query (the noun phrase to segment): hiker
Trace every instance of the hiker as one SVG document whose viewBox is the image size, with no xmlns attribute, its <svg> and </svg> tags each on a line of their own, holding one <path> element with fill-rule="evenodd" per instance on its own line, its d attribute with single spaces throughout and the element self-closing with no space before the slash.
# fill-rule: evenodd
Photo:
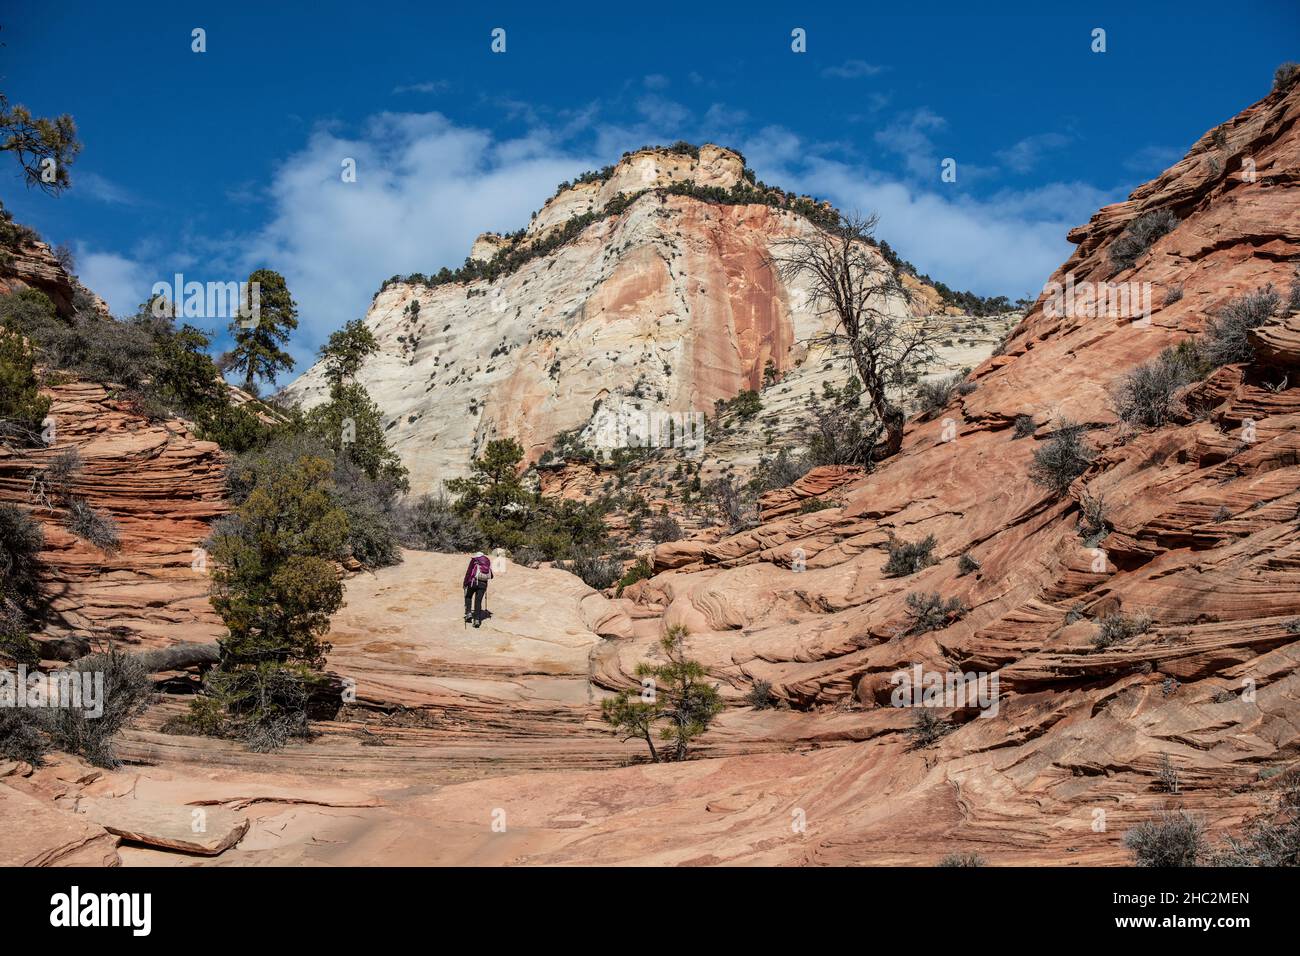
<svg viewBox="0 0 1300 956">
<path fill-rule="evenodd" d="M 475 628 L 480 628 L 483 603 L 489 581 L 493 576 L 490 559 L 482 552 L 478 550 L 470 560 L 463 582 L 465 597 L 465 623 L 472 621 Z M 473 602 L 473 612 L 471 616 L 471 598 Z"/>
</svg>

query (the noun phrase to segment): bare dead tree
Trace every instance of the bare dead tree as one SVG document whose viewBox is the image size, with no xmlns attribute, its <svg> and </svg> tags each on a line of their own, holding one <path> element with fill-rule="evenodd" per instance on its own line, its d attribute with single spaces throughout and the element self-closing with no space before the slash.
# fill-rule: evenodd
<svg viewBox="0 0 1300 956">
<path fill-rule="evenodd" d="M 905 413 L 890 397 L 890 390 L 905 388 L 924 367 L 934 361 L 933 331 L 927 323 L 891 313 L 890 306 L 910 305 L 913 298 L 899 275 L 875 249 L 873 235 L 879 218 L 874 214 L 866 217 L 842 214 L 837 226 L 781 241 L 772 261 L 780 276 L 788 282 L 802 277 L 809 284 L 812 302 L 819 315 L 835 320 L 831 330 L 813 337 L 810 344 L 828 347 L 847 345 L 871 407 L 884 434 L 884 443 L 877 446 L 873 456 L 880 459 L 897 453 L 902 443 Z"/>
</svg>

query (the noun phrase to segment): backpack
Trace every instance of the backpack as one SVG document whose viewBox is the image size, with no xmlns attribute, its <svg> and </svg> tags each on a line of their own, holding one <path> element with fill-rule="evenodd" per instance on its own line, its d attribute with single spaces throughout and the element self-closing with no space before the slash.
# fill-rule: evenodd
<svg viewBox="0 0 1300 956">
<path fill-rule="evenodd" d="M 474 570 L 471 579 L 473 587 L 486 586 L 491 577 L 489 560 L 485 558 L 481 562 L 476 558 L 474 562 Z"/>
</svg>

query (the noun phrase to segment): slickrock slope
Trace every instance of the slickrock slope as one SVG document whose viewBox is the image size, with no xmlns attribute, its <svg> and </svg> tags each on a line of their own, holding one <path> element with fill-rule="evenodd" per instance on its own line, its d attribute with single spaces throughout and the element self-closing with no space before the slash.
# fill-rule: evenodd
<svg viewBox="0 0 1300 956">
<path fill-rule="evenodd" d="M 587 428 L 598 407 L 615 413 L 630 406 L 676 412 L 712 410 L 714 402 L 762 386 L 765 364 L 784 374 L 809 358 L 802 343 L 824 326 L 808 307 L 805 287 L 782 282 L 769 262 L 780 241 L 815 228 L 802 215 L 763 204 L 723 205 L 681 195 L 647 191 L 622 211 L 591 222 L 575 238 L 497 280 L 428 285 L 393 281 L 377 294 L 365 320 L 381 346 L 359 377 L 392 424 L 387 436 L 411 472 L 413 490 L 433 491 L 439 482 L 466 473 L 470 459 L 491 437 L 516 437 L 531 461 L 537 461 L 559 431 Z M 600 211 L 617 195 L 684 182 L 728 188 L 741 181 L 743 170 L 739 155 L 705 145 L 697 158 L 665 150 L 639 151 L 615 165 L 605 180 L 568 187 L 547 203 L 521 238 L 484 237 L 473 251 L 479 259 L 504 246 L 538 243 L 576 217 Z M 285 390 L 308 406 L 323 399 L 327 390 L 319 364 Z"/>
<path fill-rule="evenodd" d="M 151 422 L 99 384 L 74 382 L 49 388 L 55 441 L 49 446 L 17 452 L 0 448 L 0 502 L 17 504 L 42 523 L 46 546 L 41 558 L 48 571 L 46 583 L 52 614 L 45 635 L 111 633 L 126 647 L 166 646 L 179 640 L 212 641 L 224 632 L 208 601 L 208 576 L 196 550 L 208 536 L 210 521 L 224 513 L 223 455 L 216 444 L 199 440 L 179 421 Z M 40 496 L 40 473 L 53 458 L 71 447 L 81 453 L 82 471 L 69 490 L 117 522 L 121 548 L 109 553 L 76 537 L 64 527 L 66 511 L 57 495 Z"/>
</svg>

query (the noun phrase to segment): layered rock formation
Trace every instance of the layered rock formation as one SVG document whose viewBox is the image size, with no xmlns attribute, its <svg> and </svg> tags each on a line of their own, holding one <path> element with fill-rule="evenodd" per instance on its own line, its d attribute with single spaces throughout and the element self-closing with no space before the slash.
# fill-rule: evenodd
<svg viewBox="0 0 1300 956">
<path fill-rule="evenodd" d="M 49 387 L 53 442 L 47 446 L 19 451 L 0 447 L 0 502 L 17 505 L 41 522 L 46 544 L 42 556 L 50 615 L 44 635 L 110 636 L 123 646 L 162 647 L 179 640 L 211 641 L 224 632 L 209 603 L 206 565 L 201 548 L 213 519 L 226 512 L 223 478 L 224 457 L 215 443 L 199 441 L 181 421 L 149 421 L 126 400 L 93 383 L 73 382 Z M 82 468 L 66 491 L 110 518 L 118 528 L 119 548 L 106 551 L 79 538 L 66 528 L 67 502 L 43 486 L 44 469 L 60 454 L 73 448 L 81 455 Z"/>
<path fill-rule="evenodd" d="M 0 260 L 0 294 L 31 288 L 46 293 L 61 315 L 70 315 L 74 310 L 74 297 L 78 294 L 86 296 L 90 306 L 104 316 L 111 315 L 107 305 L 99 296 L 83 287 L 68 275 L 46 242 L 33 238 L 23 238 L 12 248 L 3 250 L 4 258 Z"/>
</svg>

